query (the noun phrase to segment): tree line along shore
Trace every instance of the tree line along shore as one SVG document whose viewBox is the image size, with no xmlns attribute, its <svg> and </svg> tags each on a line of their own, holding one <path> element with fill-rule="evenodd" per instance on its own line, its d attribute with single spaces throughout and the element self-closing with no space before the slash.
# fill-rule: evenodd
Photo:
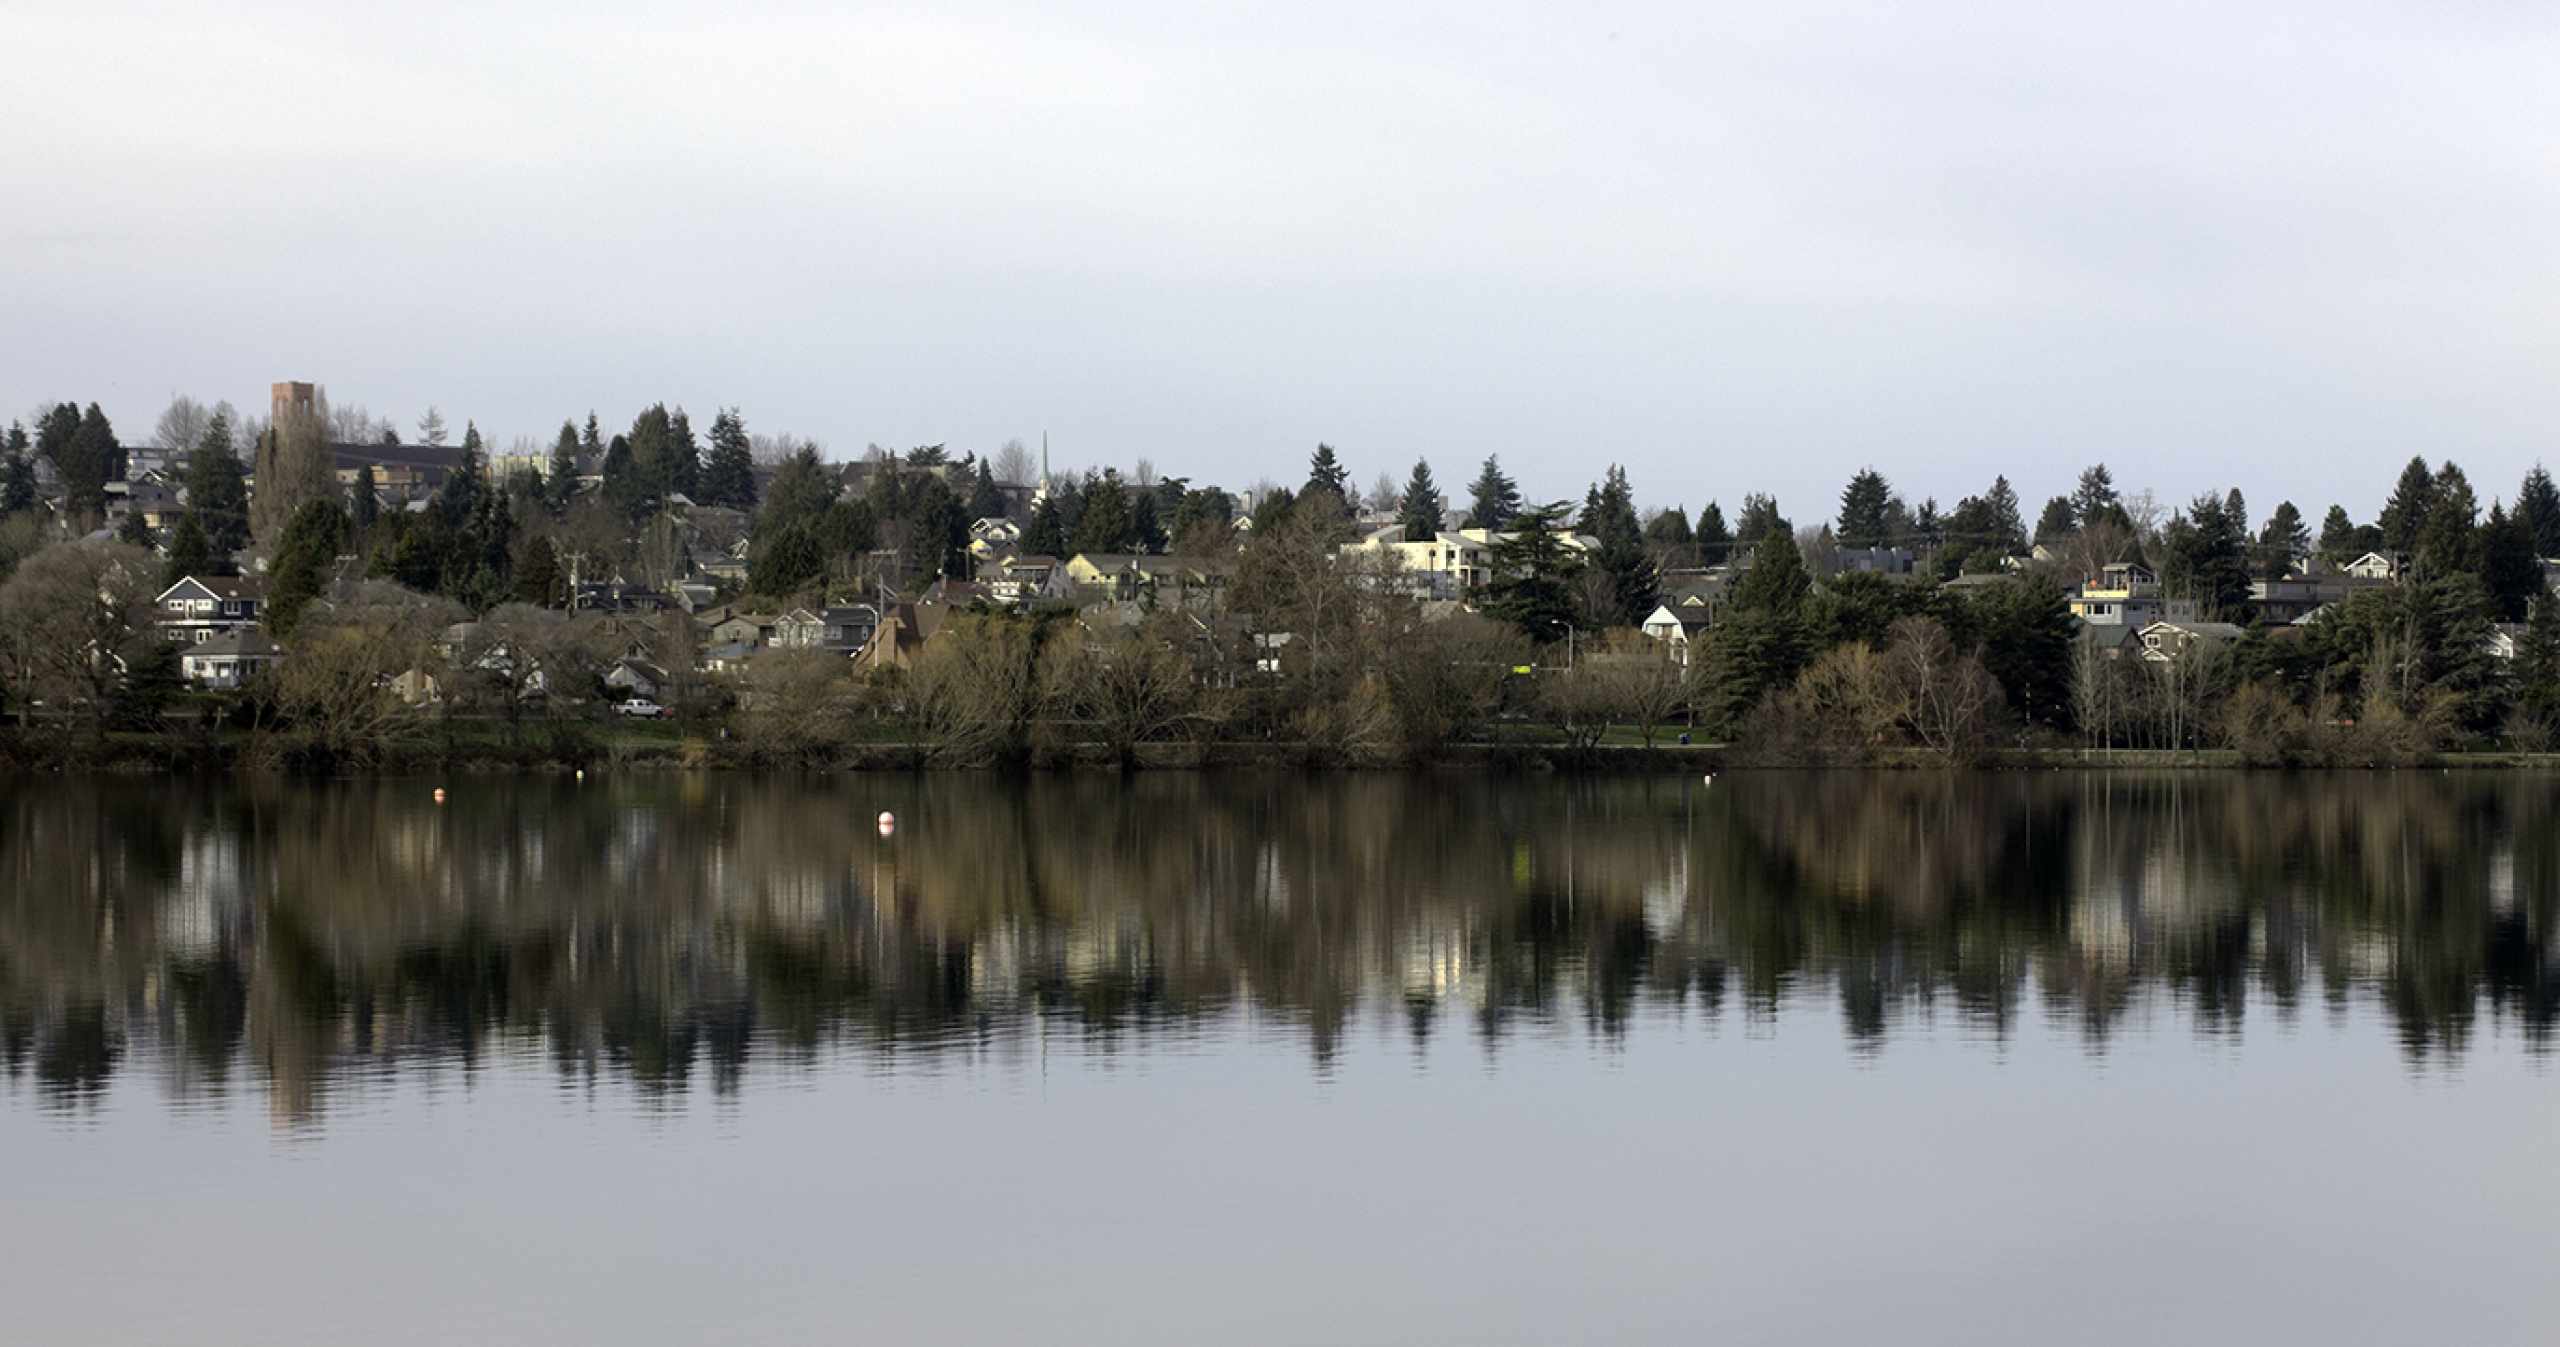
<svg viewBox="0 0 2560 1347">
<path fill-rule="evenodd" d="M 127 448 L 96 405 L 52 404 L 0 441 L 0 753 L 23 765 L 186 763 L 335 771 L 425 763 L 1021 766 L 1070 763 L 2053 764 L 2145 760 L 2276 766 L 2539 762 L 2560 727 L 2560 624 L 2546 579 L 2560 558 L 2560 492 L 2538 464 L 2486 512 L 2460 466 L 2412 460 L 2370 524 L 2329 505 L 2317 535 L 2291 500 L 2255 521 L 2237 489 L 2166 508 L 2094 464 L 2028 522 L 2006 476 L 1949 509 L 1909 502 L 1873 467 L 1852 476 L 1829 519 L 1798 527 L 1770 496 L 1644 509 L 1615 465 L 1575 501 L 1530 502 L 1494 456 L 1456 501 L 1422 461 L 1362 492 L 1332 447 L 1318 445 L 1300 482 L 1226 489 L 1136 466 L 1056 474 L 1017 442 L 984 456 L 932 446 L 840 462 L 721 408 L 703 446 L 684 411 L 656 404 L 610 435 L 592 413 L 547 444 L 494 452 L 469 421 L 457 442 L 432 408 L 414 437 L 307 384 L 277 384 L 267 417 L 175 400 L 146 444 Z"/>
</svg>

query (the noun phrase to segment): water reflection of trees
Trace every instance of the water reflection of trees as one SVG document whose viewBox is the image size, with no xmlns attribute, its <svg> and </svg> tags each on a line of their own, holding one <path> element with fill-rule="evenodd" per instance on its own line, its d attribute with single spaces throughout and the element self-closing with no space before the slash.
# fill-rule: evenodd
<svg viewBox="0 0 2560 1347">
<path fill-rule="evenodd" d="M 1842 775 L 1492 783 L 1473 777 L 1155 776 L 1008 781 L 970 776 L 803 782 L 657 777 L 611 784 L 468 782 L 440 809 L 415 785 L 20 784 L 0 796 L 0 1064 L 47 1099 L 75 1105 L 146 1065 L 182 1100 L 254 1080 L 281 1119 L 314 1115 L 332 1082 L 539 1050 L 568 1078 L 616 1077 L 650 1092 L 733 1087 L 755 1053 L 789 1064 L 839 1055 L 1021 1054 L 1034 1036 L 1077 1035 L 1096 1051 L 1134 1050 L 1251 1018 L 1287 1026 L 1323 1062 L 1366 1016 L 1421 1038 L 1459 1026 L 1494 1050 L 1523 1026 L 1575 1025 L 1608 1039 L 1648 1012 L 1724 1006 L 1767 1021 L 1810 998 L 1833 999 L 1855 1045 L 1880 1051 L 1909 1016 L 1950 1014 L 1999 1036 L 2036 1004 L 2100 1045 L 2147 1003 L 2176 1004 L 2204 1034 L 2237 1033 L 2256 999 L 2281 1019 L 2365 1000 L 2387 1015 L 2411 1061 L 2461 1054 L 2487 1013 L 2542 1051 L 2556 1015 L 2550 924 L 2560 858 L 2551 791 L 2531 776 Z M 882 806 L 904 822 L 886 843 L 868 825 Z"/>
</svg>

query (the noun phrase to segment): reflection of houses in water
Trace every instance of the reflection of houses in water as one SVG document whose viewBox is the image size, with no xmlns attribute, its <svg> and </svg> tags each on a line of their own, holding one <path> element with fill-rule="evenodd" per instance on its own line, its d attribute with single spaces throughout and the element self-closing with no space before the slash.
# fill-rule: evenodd
<svg viewBox="0 0 2560 1347">
<path fill-rule="evenodd" d="M 228 829 L 206 828 L 189 833 L 180 856 L 177 878 L 159 913 L 159 940 L 171 956 L 185 958 L 209 955 L 227 938 L 245 937 L 249 921 L 249 895 L 244 847 L 239 834 Z"/>
<path fill-rule="evenodd" d="M 1467 939 L 1461 933 L 1444 926 L 1432 926 L 1408 931 L 1399 956 L 1398 967 L 1403 995 L 1409 1000 L 1425 999 L 1439 1002 L 1468 992 L 1472 981 Z"/>
</svg>

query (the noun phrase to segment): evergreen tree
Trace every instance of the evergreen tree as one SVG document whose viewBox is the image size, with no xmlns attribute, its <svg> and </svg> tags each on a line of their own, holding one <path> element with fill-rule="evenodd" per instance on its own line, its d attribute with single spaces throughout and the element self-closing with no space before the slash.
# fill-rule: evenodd
<svg viewBox="0 0 2560 1347">
<path fill-rule="evenodd" d="M 1500 469 L 1497 456 L 1488 456 L 1478 477 L 1471 487 L 1470 527 L 1483 530 L 1501 531 L 1507 528 L 1520 509 L 1521 497 L 1515 482 Z"/>
<path fill-rule="evenodd" d="M 2249 594 L 2248 539 L 2232 522 L 2224 498 L 2208 492 L 2193 499 L 2187 511 L 2163 530 L 2164 556 L 2162 579 L 2171 592 L 2192 598 L 2209 619 L 2237 621 L 2244 614 Z"/>
<path fill-rule="evenodd" d="M 819 458 L 814 447 L 804 445 L 783 463 L 772 479 L 767 500 L 757 519 L 758 526 L 815 519 L 836 501 L 840 483 Z"/>
<path fill-rule="evenodd" d="M 2478 505 L 2462 469 L 2448 459 L 2438 471 L 2431 482 L 2431 498 L 2417 538 L 2418 566 L 2427 573 L 2440 576 L 2479 571 L 2480 559 L 2477 535 Z"/>
<path fill-rule="evenodd" d="M 1193 546 L 1202 536 L 1217 537 L 1232 526 L 1235 516 L 1235 499 L 1227 492 L 1215 486 L 1185 491 L 1173 517 L 1172 534 L 1178 545 Z"/>
<path fill-rule="evenodd" d="M 2520 515 L 2511 515 L 2494 502 L 2484 525 L 2478 532 L 2481 575 L 2495 620 L 2506 623 L 2526 620 L 2528 600 L 2544 589 L 2541 567 L 2530 528 Z"/>
<path fill-rule="evenodd" d="M 1645 525 L 1645 539 L 1659 555 L 1686 560 L 1693 550 L 1696 539 L 1686 514 L 1681 507 L 1675 506 L 1657 512 Z"/>
<path fill-rule="evenodd" d="M 186 576 L 217 574 L 211 543 L 203 524 L 191 509 L 184 513 L 173 530 L 164 568 L 163 587 L 174 584 Z"/>
<path fill-rule="evenodd" d="M 437 499 L 438 512 L 447 528 L 457 530 L 466 526 L 480 506 L 486 487 L 484 479 L 485 459 L 481 438 L 474 422 L 467 422 L 458 460 L 441 485 Z"/>
<path fill-rule="evenodd" d="M 751 441 L 737 408 L 723 408 L 716 415 L 709 435 L 710 449 L 702 468 L 698 497 L 703 503 L 741 510 L 752 510 L 757 502 Z"/>
<path fill-rule="evenodd" d="M 977 462 L 972 479 L 968 509 L 972 519 L 1004 518 L 1006 514 L 1006 499 L 995 478 L 990 464 L 982 459 Z"/>
<path fill-rule="evenodd" d="M 1699 515 L 1694 534 L 1699 556 L 1703 564 L 1712 565 L 1723 564 L 1730 560 L 1734 540 L 1717 502 L 1711 500 Z"/>
<path fill-rule="evenodd" d="M 1071 556 L 1058 502 L 1054 495 L 1043 496 L 1035 507 L 1024 535 L 1024 544 L 1027 554 L 1064 559 Z"/>
<path fill-rule="evenodd" d="M 73 446 L 81 427 L 81 410 L 74 404 L 67 402 L 55 405 L 38 419 L 34 447 L 36 457 L 52 464 L 58 479 L 67 477 L 69 470 L 67 465 L 74 452 Z"/>
<path fill-rule="evenodd" d="M 649 513 L 653 507 L 655 496 L 638 462 L 630 441 L 624 436 L 616 434 L 605 451 L 601 471 L 603 495 L 608 505 L 618 517 L 634 523 Z"/>
<path fill-rule="evenodd" d="M 1887 540 L 1887 513 L 1892 494 L 1888 482 L 1880 472 L 1870 465 L 1856 473 L 1843 491 L 1838 519 L 1837 536 L 1842 546 L 1860 549 L 1881 547 Z"/>
<path fill-rule="evenodd" d="M 2333 504 L 2326 512 L 2318 543 L 2318 552 L 2323 561 L 2335 566 L 2352 561 L 2362 554 L 2360 532 L 2342 506 Z"/>
<path fill-rule="evenodd" d="M 2228 489 L 2223 502 L 2223 511 L 2225 522 L 2231 529 L 2245 538 L 2249 535 L 2249 519 L 2245 499 L 2238 487 Z"/>
<path fill-rule="evenodd" d="M 1159 554 L 1165 550 L 1167 539 L 1158 514 L 1158 494 L 1148 490 L 1130 491 L 1131 539 L 1136 550 L 1148 554 Z"/>
<path fill-rule="evenodd" d="M 1733 586 L 1734 607 L 1793 618 L 1799 615 L 1812 586 L 1811 577 L 1790 529 L 1772 529 L 1765 532 L 1754 547 L 1752 565 Z"/>
<path fill-rule="evenodd" d="M 139 510 L 128 510 L 119 525 L 116 535 L 117 540 L 131 546 L 148 550 L 156 544 L 153 534 Z"/>
<path fill-rule="evenodd" d="M 2403 471 L 2378 521 L 2385 549 L 2405 558 L 2417 552 L 2421 532 L 2434 499 L 2435 478 L 2423 457 L 2413 457 Z"/>
<path fill-rule="evenodd" d="M 1509 520 L 1507 535 L 1497 539 L 1489 550 L 1491 577 L 1483 606 L 1485 613 L 1516 626 L 1531 639 L 1543 644 L 1563 639 L 1572 627 L 1575 611 L 1573 579 L 1580 569 L 1579 557 L 1564 543 L 1560 529 L 1567 507 L 1561 501 L 1520 512 Z"/>
<path fill-rule="evenodd" d="M 244 467 L 237 453 L 228 412 L 218 407 L 191 453 L 187 469 L 187 506 L 206 534 L 211 552 L 226 559 L 247 546 L 250 540 L 249 502 Z"/>
<path fill-rule="evenodd" d="M 564 597 L 566 578 L 558 559 L 556 547 L 550 539 L 537 534 L 529 534 L 525 539 L 512 567 L 512 592 L 517 601 L 543 607 L 560 607 Z"/>
<path fill-rule="evenodd" d="M 1442 503 L 1427 460 L 1417 459 L 1397 504 L 1399 524 L 1404 528 L 1404 538 L 1409 542 L 1431 541 L 1444 529 Z"/>
<path fill-rule="evenodd" d="M 698 503 L 699 480 L 701 471 L 700 446 L 691 428 L 688 414 L 679 406 L 669 414 L 665 464 L 665 477 L 668 495 L 681 495 Z"/>
<path fill-rule="evenodd" d="M 277 547 L 264 620 L 270 631 L 281 637 L 290 635 L 308 603 L 319 595 L 327 582 L 345 533 L 345 514 L 331 501 L 312 501 L 301 507 L 287 524 Z"/>
<path fill-rule="evenodd" d="M 2019 497 L 2005 475 L 1996 475 L 1990 491 L 1985 496 L 1985 518 L 1989 533 L 1988 543 L 2005 555 L 2023 555 L 2029 547 Z"/>
<path fill-rule="evenodd" d="M 1125 491 L 1115 470 L 1108 470 L 1085 491 L 1084 508 L 1073 538 L 1074 550 L 1080 553 L 1117 553 L 1129 550 L 1133 523 Z"/>
<path fill-rule="evenodd" d="M 2261 577 L 2270 580 L 2281 579 L 2290 574 L 2296 560 L 2309 554 L 2310 534 L 2298 509 L 2290 500 L 2284 500 L 2270 515 L 2258 538 L 2258 562 L 2256 570 Z"/>
<path fill-rule="evenodd" d="M 38 490 L 27 436 L 22 426 L 13 422 L 4 442 L 0 442 L 0 518 L 34 509 L 38 500 Z"/>
<path fill-rule="evenodd" d="M 1348 472 L 1338 461 L 1334 450 L 1329 444 L 1319 443 L 1311 457 L 1309 476 L 1298 497 L 1303 500 L 1322 492 L 1328 492 L 1343 502 L 1346 510 L 1349 506 Z"/>
<path fill-rule="evenodd" d="M 2077 529 L 2077 516 L 2070 498 L 2056 495 L 2046 503 L 2035 528 L 2033 543 L 2050 547 L 2057 546 L 2071 536 Z"/>
<path fill-rule="evenodd" d="M 757 593 L 777 598 L 792 596 L 818 583 L 827 574 L 827 551 L 819 536 L 819 521 L 811 517 L 799 517 L 759 529 L 752 544 L 749 559 L 750 582 Z"/>
<path fill-rule="evenodd" d="M 2560 724 L 2560 601 L 2548 592 L 2537 592 L 2530 599 L 2526 630 L 2519 643 L 2514 672 L 2520 708 L 2548 725 Z"/>
<path fill-rule="evenodd" d="M 1740 547 L 1756 549 L 1762 540 L 1773 533 L 1786 535 L 1792 540 L 1793 525 L 1779 513 L 1773 496 L 1759 493 L 1747 493 L 1734 533 L 1734 543 Z"/>
<path fill-rule="evenodd" d="M 543 495 L 546 506 L 555 514 L 563 513 L 576 490 L 580 444 L 577 430 L 571 422 L 564 420 L 551 454 L 548 470 L 545 476 Z"/>
<path fill-rule="evenodd" d="M 353 525 L 359 535 L 371 533 L 380 518 L 380 485 L 379 470 L 376 465 L 368 464 L 360 471 L 352 492 Z"/>
<path fill-rule="evenodd" d="M 581 452 L 583 456 L 600 464 L 606 446 L 601 436 L 598 416 L 592 409 L 584 422 L 580 442 Z"/>
<path fill-rule="evenodd" d="M 2514 514 L 2521 519 L 2533 541 L 2534 554 L 2539 558 L 2560 557 L 2560 488 L 2539 462 L 2524 477 Z"/>
<path fill-rule="evenodd" d="M 1627 475 L 1622 466 L 1611 464 L 1597 490 L 1591 528 L 1600 543 L 1593 560 L 1608 577 L 1611 602 L 1605 611 L 1593 614 L 1597 626 L 1633 626 L 1641 623 L 1659 601 L 1659 576 L 1637 516 Z"/>
<path fill-rule="evenodd" d="M 1964 600 L 1959 622 L 1949 624 L 1962 627 L 2013 709 L 2028 722 L 2053 728 L 2068 728 L 2071 722 L 2071 649 L 2078 630 L 2063 589 L 2050 578 L 2030 574 L 1973 590 Z"/>
<path fill-rule="evenodd" d="M 421 417 L 418 426 L 421 444 L 441 447 L 449 437 L 446 421 L 438 408 L 430 404 Z"/>
<path fill-rule="evenodd" d="M 2104 463 L 2100 461 L 2081 473 L 2071 500 L 2075 517 L 2082 528 L 2109 517 L 2111 511 L 2120 509 L 2120 498 L 2114 486 L 2111 473 Z"/>
<path fill-rule="evenodd" d="M 105 483 L 123 478 L 123 452 L 109 422 L 98 404 L 93 401 L 83 412 L 62 453 L 54 460 L 64 485 L 66 510 L 75 518 L 94 520 L 104 516 L 106 502 Z"/>
</svg>

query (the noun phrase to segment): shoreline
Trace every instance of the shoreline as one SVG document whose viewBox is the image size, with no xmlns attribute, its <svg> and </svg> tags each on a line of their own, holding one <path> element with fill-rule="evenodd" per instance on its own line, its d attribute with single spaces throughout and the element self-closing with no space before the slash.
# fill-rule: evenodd
<svg viewBox="0 0 2560 1347">
<path fill-rule="evenodd" d="M 1834 753 L 1768 753 L 1722 744 L 1609 744 L 1581 746 L 1534 742 L 1459 743 L 1419 757 L 1394 750 L 1321 750 L 1303 743 L 1147 744 L 1125 755 L 1105 745 L 1048 746 L 1003 762 L 941 761 L 929 745 L 889 742 L 854 744 L 813 756 L 772 757 L 739 742 L 695 736 L 642 741 L 580 740 L 568 746 L 557 736 L 538 735 L 516 744 L 405 744 L 364 760 L 291 760 L 247 738 L 121 734 L 102 740 L 20 733 L 0 735 L 0 770 L 19 777 L 79 773 L 188 776 L 237 775 L 324 778 L 403 777 L 434 773 L 547 775 L 579 771 L 888 773 L 957 772 L 1037 774 L 1143 771 L 1267 772 L 1276 771 L 1412 772 L 1501 771 L 1567 775 L 1606 775 L 1774 771 L 2001 772 L 2055 771 L 2560 770 L 2560 752 L 2445 751 L 2386 761 L 2297 762 L 2252 760 L 2236 749 L 1995 748 L 1959 764 L 1913 748 Z"/>
</svg>

